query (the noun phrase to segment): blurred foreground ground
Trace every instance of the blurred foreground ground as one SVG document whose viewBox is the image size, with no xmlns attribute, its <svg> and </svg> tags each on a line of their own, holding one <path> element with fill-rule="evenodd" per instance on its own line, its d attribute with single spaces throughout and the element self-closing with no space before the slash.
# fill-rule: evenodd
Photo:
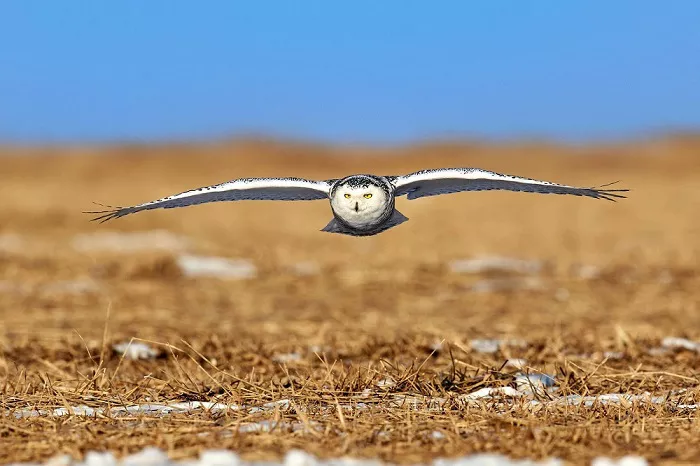
<svg viewBox="0 0 700 466">
<path fill-rule="evenodd" d="M 0 406 L 9 415 L 0 420 L 0 462 L 44 460 L 61 451 L 78 457 L 88 450 L 110 450 L 122 455 L 155 444 L 177 458 L 192 456 L 203 448 L 231 448 L 250 458 L 278 458 L 290 448 L 301 448 L 323 457 L 349 455 L 407 462 L 486 451 L 531 458 L 560 457 L 576 463 L 600 455 L 640 454 L 651 460 L 700 462 L 700 425 L 692 405 L 698 402 L 698 348 L 659 350 L 663 337 L 681 337 L 700 342 L 700 139 L 684 138 L 595 147 L 440 145 L 381 150 L 329 148 L 253 141 L 209 146 L 54 150 L 0 149 L 0 377 L 3 382 Z M 470 166 L 573 185 L 594 186 L 617 180 L 632 191 L 618 203 L 575 197 L 502 192 L 464 193 L 396 203 L 410 221 L 376 237 L 354 238 L 318 232 L 332 217 L 326 201 L 222 203 L 141 213 L 99 225 L 80 212 L 94 209 L 93 201 L 114 205 L 130 205 L 238 177 L 263 176 L 338 177 L 353 173 L 398 174 L 440 166 Z M 465 396 L 485 387 L 515 386 L 513 364 L 503 367 L 508 358 L 523 359 L 529 372 L 555 375 L 557 395 L 593 396 L 615 393 L 669 397 L 667 402 L 576 405 L 545 403 L 549 394 L 534 394 L 541 404 L 498 398 L 466 402 Z M 80 405 L 99 408 L 177 401 L 208 401 L 260 409 L 154 415 L 20 416 L 21 410 L 67 408 Z M 188 278 L 177 263 L 184 254 L 242 259 L 247 265 L 247 278 Z M 494 255 L 536 262 L 540 266 L 520 272 L 467 273 L 453 261 Z M 112 344 L 140 338 L 161 351 L 159 358 L 133 361 L 112 352 Z M 479 349 L 474 339 L 515 340 L 490 352 Z M 148 233 L 140 243 L 104 233 Z"/>
</svg>

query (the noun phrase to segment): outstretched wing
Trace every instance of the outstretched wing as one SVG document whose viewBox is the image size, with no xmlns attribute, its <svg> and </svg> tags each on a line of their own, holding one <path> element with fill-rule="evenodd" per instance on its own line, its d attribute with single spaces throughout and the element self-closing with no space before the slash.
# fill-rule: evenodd
<svg viewBox="0 0 700 466">
<path fill-rule="evenodd" d="M 590 188 L 582 188 L 497 173 L 476 168 L 443 168 L 424 170 L 401 176 L 393 177 L 393 183 L 396 188 L 395 195 L 399 196 L 406 195 L 409 200 L 430 196 L 467 191 L 494 190 L 503 190 L 551 194 L 565 194 L 613 200 L 627 197 L 616 193 L 629 191 L 626 189 L 610 189 Z"/>
<path fill-rule="evenodd" d="M 334 180 L 320 181 L 309 180 L 298 178 L 245 178 L 191 190 L 153 201 L 129 207 L 117 207 L 110 210 L 87 212 L 83 213 L 102 214 L 93 219 L 102 222 L 141 211 L 162 208 L 167 209 L 211 202 L 249 200 L 283 200 L 287 201 L 324 199 L 328 197 L 330 188 Z"/>
</svg>

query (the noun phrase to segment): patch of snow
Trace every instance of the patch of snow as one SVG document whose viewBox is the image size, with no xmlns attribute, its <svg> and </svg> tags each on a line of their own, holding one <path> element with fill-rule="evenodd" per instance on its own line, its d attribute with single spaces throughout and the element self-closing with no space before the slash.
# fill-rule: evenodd
<svg viewBox="0 0 700 466">
<path fill-rule="evenodd" d="M 376 385 L 381 388 L 388 388 L 392 387 L 396 385 L 396 383 L 394 379 L 390 377 L 386 377 L 376 382 Z"/>
<path fill-rule="evenodd" d="M 209 466 L 238 466 L 242 464 L 242 461 L 236 453 L 226 450 L 207 450 L 200 453 L 199 464 Z"/>
<path fill-rule="evenodd" d="M 100 452 L 90 451 L 85 454 L 83 464 L 86 466 L 117 466 L 117 461 L 114 455 L 110 452 Z"/>
<path fill-rule="evenodd" d="M 452 272 L 459 273 L 474 273 L 497 272 L 510 272 L 526 274 L 533 274 L 538 273 L 542 270 L 543 264 L 539 261 L 526 260 L 504 257 L 492 256 L 485 257 L 451 261 L 448 266 Z"/>
<path fill-rule="evenodd" d="M 500 340 L 475 339 L 470 342 L 471 348 L 473 350 L 480 353 L 494 353 L 498 351 L 500 347 Z"/>
<path fill-rule="evenodd" d="M 390 464 L 377 459 L 364 459 L 348 457 L 321 459 L 307 452 L 296 449 L 288 451 L 281 461 L 250 461 L 242 459 L 236 452 L 220 449 L 201 451 L 197 459 L 173 460 L 168 457 L 167 453 L 155 447 L 146 447 L 140 451 L 117 460 L 112 452 L 103 452 L 87 451 L 82 462 L 73 459 L 68 455 L 58 455 L 40 464 L 44 466 L 390 466 Z M 563 466 L 563 460 L 554 457 L 537 461 L 526 459 L 513 459 L 497 453 L 480 453 L 461 457 L 449 458 L 436 458 L 432 462 L 420 463 L 415 466 Z M 624 456 L 615 460 L 607 457 L 598 457 L 591 460 L 590 466 L 649 466 L 647 460 L 638 456 Z M 444 434 L 436 431 L 431 434 L 436 439 L 443 438 Z M 28 466 L 33 463 L 16 463 L 16 466 Z M 386 437 L 386 432 L 380 432 L 379 436 Z"/>
<path fill-rule="evenodd" d="M 226 279 L 247 279 L 254 278 L 257 274 L 257 268 L 251 261 L 244 259 L 231 259 L 220 257 L 211 257 L 188 255 L 180 255 L 177 260 L 178 265 L 185 276 L 192 277 L 212 277 Z"/>
<path fill-rule="evenodd" d="M 443 348 L 443 341 L 439 340 L 436 340 L 431 343 L 429 347 L 430 347 L 431 351 L 436 353 L 442 350 Z"/>
<path fill-rule="evenodd" d="M 544 374 L 536 374 L 518 374 L 515 378 L 515 382 L 518 387 L 522 386 L 527 387 L 535 386 L 536 387 L 542 387 L 546 388 L 551 387 L 555 385 L 555 378 L 552 376 Z"/>
<path fill-rule="evenodd" d="M 147 250 L 176 251 L 181 251 L 187 249 L 190 245 L 190 241 L 186 238 L 164 230 L 153 230 L 149 231 L 127 233 L 119 232 L 104 232 L 76 235 L 72 241 L 72 247 L 76 250 L 85 252 L 88 251 L 110 251 L 126 253 L 139 252 Z"/>
<path fill-rule="evenodd" d="M 476 391 L 459 397 L 462 401 L 470 401 L 487 398 L 486 399 L 498 396 L 507 397 L 521 397 L 525 395 L 511 387 L 485 387 Z"/>
<path fill-rule="evenodd" d="M 587 407 L 591 407 L 597 404 L 609 404 L 630 405 L 634 403 L 643 403 L 660 404 L 666 402 L 666 396 L 652 396 L 647 392 L 640 395 L 617 393 L 596 395 L 592 396 L 570 395 L 563 397 L 556 398 L 544 403 L 551 404 L 561 404 L 574 406 L 579 405 Z M 531 404 L 541 404 L 540 400 L 532 400 Z"/>
<path fill-rule="evenodd" d="M 124 406 L 116 406 L 101 408 L 96 408 L 83 405 L 79 405 L 66 408 L 62 407 L 50 410 L 24 409 L 11 411 L 13 415 L 18 418 L 45 416 L 50 417 L 57 417 L 69 415 L 82 416 L 88 416 L 105 415 L 114 416 L 138 414 L 165 415 L 173 413 L 184 413 L 201 410 L 214 412 L 221 411 L 247 409 L 238 405 L 230 405 L 222 403 L 195 401 L 188 402 L 175 402 L 160 404 L 152 403 Z M 269 403 L 261 407 L 254 407 L 250 408 L 250 413 L 254 410 L 267 411 L 271 409 L 266 407 Z"/>
<path fill-rule="evenodd" d="M 121 464 L 124 466 L 157 466 L 166 465 L 170 463 L 169 459 L 166 453 L 155 447 L 145 447 L 142 451 L 128 456 L 124 458 Z"/>
<path fill-rule="evenodd" d="M 590 280 L 595 279 L 599 277 L 601 273 L 601 269 L 597 266 L 593 265 L 579 265 L 573 269 L 573 274 L 578 278 L 584 280 Z"/>
<path fill-rule="evenodd" d="M 273 355 L 271 359 L 275 362 L 282 363 L 282 364 L 301 360 L 302 358 L 301 354 L 295 352 L 293 353 L 285 353 L 281 354 Z"/>
<path fill-rule="evenodd" d="M 310 345 L 307 350 L 311 353 L 316 353 L 320 354 L 326 352 L 332 351 L 332 348 L 327 346 L 315 345 Z"/>
<path fill-rule="evenodd" d="M 152 347 L 145 343 L 136 341 L 128 341 L 115 344 L 112 347 L 115 352 L 124 356 L 125 359 L 135 360 L 144 359 L 155 359 L 160 355 L 160 351 Z"/>
<path fill-rule="evenodd" d="M 507 359 L 504 365 L 504 368 L 524 369 L 527 365 L 527 360 L 523 359 L 513 358 L 509 359 Z"/>
<path fill-rule="evenodd" d="M 304 451 L 295 449 L 290 451 L 285 455 L 284 462 L 284 466 L 316 466 L 320 463 L 315 456 Z"/>
<path fill-rule="evenodd" d="M 260 407 L 252 407 L 248 409 L 248 413 L 256 413 L 263 412 L 272 411 L 279 407 L 279 409 L 289 409 L 291 405 L 290 401 L 287 399 L 276 400 L 278 401 L 269 402 L 264 404 Z"/>
<path fill-rule="evenodd" d="M 47 460 L 44 464 L 46 466 L 68 466 L 72 464 L 72 460 L 70 456 L 66 454 L 61 454 L 54 456 Z"/>
<path fill-rule="evenodd" d="M 692 351 L 700 352 L 700 343 L 689 340 L 684 338 L 674 337 L 665 337 L 661 343 L 662 348 L 670 349 L 674 349 L 678 348 L 685 349 Z"/>
<path fill-rule="evenodd" d="M 481 353 L 495 353 L 502 347 L 507 346 L 523 348 L 527 346 L 527 341 L 516 339 L 505 340 L 497 339 L 474 339 L 470 341 L 471 350 Z"/>
<path fill-rule="evenodd" d="M 553 458 L 540 461 L 536 461 L 525 459 L 511 459 L 504 455 L 493 453 L 482 453 L 460 458 L 440 459 L 434 460 L 432 466 L 560 466 L 564 464 L 561 460 Z"/>
<path fill-rule="evenodd" d="M 592 460 L 591 466 L 648 466 L 648 461 L 642 457 L 636 456 L 626 456 L 616 460 L 606 457 L 599 457 Z"/>
</svg>

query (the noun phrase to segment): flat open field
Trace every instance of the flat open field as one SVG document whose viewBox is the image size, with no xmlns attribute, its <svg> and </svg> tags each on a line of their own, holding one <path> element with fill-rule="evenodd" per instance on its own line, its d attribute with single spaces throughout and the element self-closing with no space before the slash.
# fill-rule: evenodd
<svg viewBox="0 0 700 466">
<path fill-rule="evenodd" d="M 110 450 L 121 456 L 155 445 L 174 458 L 193 458 L 203 449 L 228 448 L 249 459 L 276 459 L 295 447 L 325 458 L 345 455 L 404 463 L 493 451 L 515 458 L 559 458 L 581 465 L 597 456 L 639 455 L 658 463 L 700 462 L 700 426 L 695 409 L 700 400 L 700 319 L 700 140 L 688 137 L 606 146 L 567 148 L 543 145 L 430 145 L 391 149 L 333 148 L 253 141 L 199 146 L 0 150 L 0 410 L 0 462 L 44 461 L 60 452 L 80 458 L 89 450 Z M 397 207 L 411 221 L 375 237 L 355 238 L 318 232 L 332 217 L 327 201 L 222 203 L 141 213 L 101 224 L 87 221 L 94 201 L 112 205 L 130 205 L 234 178 L 258 176 L 336 177 L 363 172 L 392 175 L 439 166 L 470 166 L 573 185 L 594 186 L 617 180 L 632 191 L 619 203 L 577 197 L 491 191 L 397 201 Z M 237 277 L 191 276 L 187 266 L 203 255 L 240 260 Z M 522 260 L 522 270 L 486 270 L 461 261 L 492 256 Z M 112 346 L 134 338 L 160 353 L 137 361 L 121 356 Z M 164 415 L 162 404 L 185 402 Z"/>
</svg>

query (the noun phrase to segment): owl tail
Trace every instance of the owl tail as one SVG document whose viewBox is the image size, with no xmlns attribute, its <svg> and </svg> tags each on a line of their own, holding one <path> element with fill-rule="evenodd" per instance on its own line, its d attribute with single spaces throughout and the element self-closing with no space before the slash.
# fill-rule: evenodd
<svg viewBox="0 0 700 466">
<path fill-rule="evenodd" d="M 393 214 L 382 224 L 371 230 L 358 230 L 350 228 L 346 226 L 334 218 L 320 231 L 342 234 L 353 236 L 370 236 L 378 234 L 409 220 L 409 219 L 402 214 L 398 210 L 394 210 Z"/>
</svg>

